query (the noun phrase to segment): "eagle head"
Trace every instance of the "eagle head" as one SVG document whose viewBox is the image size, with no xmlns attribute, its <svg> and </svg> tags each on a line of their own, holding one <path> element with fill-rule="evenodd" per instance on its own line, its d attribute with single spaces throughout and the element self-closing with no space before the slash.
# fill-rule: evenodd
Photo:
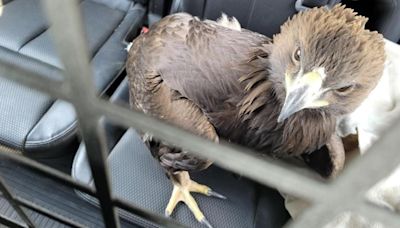
<svg viewBox="0 0 400 228">
<path fill-rule="evenodd" d="M 278 121 L 283 121 L 298 111 L 305 109 L 312 109 L 318 112 L 324 110 L 336 115 L 342 115 L 353 111 L 367 96 L 376 85 L 383 71 L 385 56 L 383 36 L 378 33 L 365 29 L 367 18 L 358 15 L 352 9 L 346 8 L 342 5 L 337 5 L 331 9 L 323 8 L 315 8 L 299 13 L 282 25 L 281 32 L 273 37 L 270 59 L 271 80 L 277 97 L 281 100 L 282 106 Z"/>
</svg>

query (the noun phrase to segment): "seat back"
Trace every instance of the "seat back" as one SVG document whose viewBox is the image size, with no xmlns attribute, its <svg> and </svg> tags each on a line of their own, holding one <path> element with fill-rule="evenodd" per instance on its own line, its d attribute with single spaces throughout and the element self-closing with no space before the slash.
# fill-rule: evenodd
<svg viewBox="0 0 400 228">
<path fill-rule="evenodd" d="M 255 0 L 174 0 L 171 9 L 171 13 L 180 12 L 186 12 L 204 19 L 210 19 L 214 20 L 221 16 L 222 11 L 229 16 L 235 16 L 240 22 L 242 27 L 270 36 L 279 32 L 280 25 L 286 21 L 291 16 L 304 8 L 297 6 L 302 5 L 306 7 L 311 7 L 327 5 L 332 5 L 340 2 L 353 9 L 357 12 L 369 18 L 369 20 L 366 26 L 369 29 L 378 31 L 388 39 L 394 42 L 400 42 L 400 0 L 373 0 L 369 1 L 347 0 Z"/>
<path fill-rule="evenodd" d="M 400 0 L 377 0 L 363 1 L 347 0 L 342 1 L 348 6 L 357 10 L 361 14 L 368 17 L 369 20 L 366 26 L 370 29 L 378 31 L 382 34 L 388 39 L 394 42 L 400 42 Z"/>
<path fill-rule="evenodd" d="M 278 33 L 281 25 L 291 16 L 298 12 L 301 8 L 295 6 L 302 5 L 306 7 L 329 5 L 339 2 L 338 0 L 267 0 L 187 0 L 174 0 L 172 6 L 171 13 L 180 12 L 186 12 L 204 19 L 210 19 L 214 20 L 220 17 L 222 12 L 230 16 L 235 16 L 243 27 L 263 34 L 271 37 L 274 34 Z"/>
</svg>

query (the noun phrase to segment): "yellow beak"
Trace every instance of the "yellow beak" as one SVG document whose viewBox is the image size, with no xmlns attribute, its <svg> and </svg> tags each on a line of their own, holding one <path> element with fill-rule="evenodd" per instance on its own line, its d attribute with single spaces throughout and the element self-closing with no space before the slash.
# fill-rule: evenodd
<svg viewBox="0 0 400 228">
<path fill-rule="evenodd" d="M 302 75 L 301 71 L 295 80 L 293 80 L 292 76 L 288 74 L 285 75 L 285 79 L 286 97 L 282 109 L 278 118 L 278 122 L 282 122 L 295 113 L 303 109 L 308 108 L 316 108 L 325 106 L 329 105 L 329 102 L 325 100 L 321 100 L 320 97 L 324 91 L 322 90 L 323 76 L 324 74 L 323 69 L 320 68 L 312 71 Z"/>
</svg>

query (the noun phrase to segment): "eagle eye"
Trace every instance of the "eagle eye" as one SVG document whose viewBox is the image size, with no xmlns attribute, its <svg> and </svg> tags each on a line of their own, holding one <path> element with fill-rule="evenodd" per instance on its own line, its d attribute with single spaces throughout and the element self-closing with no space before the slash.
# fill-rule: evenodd
<svg viewBox="0 0 400 228">
<path fill-rule="evenodd" d="M 301 57 L 301 49 L 298 47 L 293 54 L 293 58 L 295 62 L 299 62 Z"/>
<path fill-rule="evenodd" d="M 354 89 L 354 85 L 348 85 L 341 87 L 335 90 L 336 92 L 337 93 L 341 95 L 345 95 L 349 93 Z"/>
</svg>

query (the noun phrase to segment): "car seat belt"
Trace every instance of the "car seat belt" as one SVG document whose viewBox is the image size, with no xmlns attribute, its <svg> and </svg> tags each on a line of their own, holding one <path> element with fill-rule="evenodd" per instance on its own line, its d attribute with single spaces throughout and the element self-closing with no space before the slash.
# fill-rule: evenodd
<svg viewBox="0 0 400 228">
<path fill-rule="evenodd" d="M 191 7 L 192 10 L 196 10 L 193 12 L 191 12 L 192 14 L 201 18 L 205 18 L 205 13 L 207 2 L 207 0 L 189 0 L 187 1 L 192 1 L 191 3 L 195 7 Z M 176 13 L 178 12 L 182 12 L 182 9 L 184 2 L 183 0 L 173 0 L 171 6 L 170 10 L 170 14 Z"/>
<path fill-rule="evenodd" d="M 331 8 L 336 4 L 342 1 L 340 0 L 296 0 L 295 5 L 295 7 L 298 12 L 302 11 L 315 7 L 319 7 L 324 6 L 328 8 Z"/>
<path fill-rule="evenodd" d="M 181 5 L 182 1 L 180 0 L 173 0 L 171 6 L 170 10 L 170 14 L 176 13 L 180 11 L 181 7 Z"/>
</svg>

